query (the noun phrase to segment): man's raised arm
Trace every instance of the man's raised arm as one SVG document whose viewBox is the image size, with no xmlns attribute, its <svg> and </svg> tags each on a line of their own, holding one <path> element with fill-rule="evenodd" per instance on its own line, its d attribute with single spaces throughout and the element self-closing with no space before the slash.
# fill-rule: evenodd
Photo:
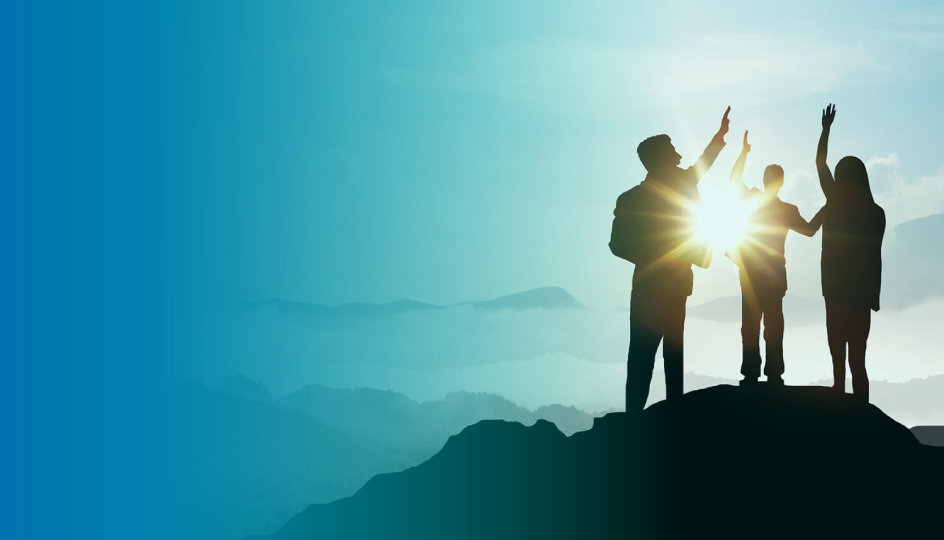
<svg viewBox="0 0 944 540">
<path fill-rule="evenodd" d="M 829 136 L 831 127 L 835 117 L 836 109 L 834 104 L 829 104 L 822 114 L 822 130 L 817 149 L 816 160 L 815 160 L 822 191 L 828 200 L 834 181 L 832 174 L 826 162 Z"/>
<path fill-rule="evenodd" d="M 693 172 L 695 181 L 700 181 L 701 179 L 717 158 L 721 150 L 725 146 L 724 135 L 728 132 L 729 126 L 729 121 L 728 116 L 732 107 L 728 106 L 722 118 L 721 125 L 718 131 L 711 140 L 706 148 L 695 164 L 688 169 Z"/>
</svg>

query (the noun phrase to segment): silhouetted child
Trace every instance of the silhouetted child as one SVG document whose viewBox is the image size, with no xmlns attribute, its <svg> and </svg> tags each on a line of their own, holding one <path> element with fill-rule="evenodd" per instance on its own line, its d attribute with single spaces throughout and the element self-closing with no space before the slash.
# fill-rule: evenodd
<svg viewBox="0 0 944 540">
<path fill-rule="evenodd" d="M 843 157 L 835 167 L 835 179 L 826 162 L 829 133 L 835 117 L 835 106 L 831 103 L 822 113 L 822 132 L 817 149 L 816 164 L 822 189 L 827 199 L 827 212 L 824 220 L 821 267 L 822 275 L 822 289 L 826 307 L 828 342 L 833 364 L 834 388 L 841 392 L 845 392 L 845 368 L 847 347 L 854 395 L 865 401 L 869 400 L 869 383 L 865 363 L 866 343 L 870 330 L 872 310 L 878 311 L 881 285 L 881 249 L 886 223 L 884 210 L 874 202 L 865 165 L 860 159 L 851 156 Z"/>
<path fill-rule="evenodd" d="M 784 170 L 778 165 L 770 165 L 765 169 L 763 179 L 764 191 L 746 187 L 742 178 L 747 155 L 751 148 L 745 131 L 742 150 L 731 173 L 731 183 L 745 203 L 752 205 L 747 232 L 737 246 L 728 252 L 728 256 L 739 266 L 739 277 L 742 296 L 742 356 L 741 373 L 744 377 L 740 384 L 756 383 L 760 375 L 761 361 L 759 345 L 761 318 L 764 323 L 764 338 L 766 346 L 766 361 L 763 371 L 770 383 L 782 386 L 784 367 L 783 349 L 784 321 L 782 306 L 787 286 L 785 259 L 785 239 L 790 229 L 806 236 L 813 236 L 822 224 L 824 209 L 820 210 L 809 223 L 804 219 L 796 206 L 782 201 L 778 196 L 784 181 Z"/>
</svg>

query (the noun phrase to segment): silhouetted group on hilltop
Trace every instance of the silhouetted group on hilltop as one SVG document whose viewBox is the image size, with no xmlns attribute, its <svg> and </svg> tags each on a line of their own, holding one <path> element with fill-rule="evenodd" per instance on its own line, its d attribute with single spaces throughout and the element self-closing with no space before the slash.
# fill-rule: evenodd
<svg viewBox="0 0 944 540">
<path fill-rule="evenodd" d="M 885 213 L 872 197 L 866 167 L 860 159 L 848 155 L 838 162 L 834 176 L 826 163 L 828 139 L 836 110 L 831 103 L 822 113 L 822 131 L 815 159 L 821 187 L 827 202 L 810 221 L 806 221 L 795 206 L 779 199 L 779 192 L 784 182 L 784 170 L 777 164 L 764 169 L 763 190 L 747 187 L 742 180 L 746 159 L 751 147 L 745 130 L 741 152 L 731 173 L 731 187 L 747 211 L 743 236 L 726 254 L 738 267 L 742 301 L 742 385 L 757 384 L 761 373 L 760 324 L 763 319 L 766 360 L 763 371 L 770 385 L 782 385 L 784 321 L 782 305 L 787 288 L 785 240 L 790 229 L 808 237 L 823 229 L 821 269 L 822 291 L 826 306 L 828 346 L 832 357 L 835 390 L 844 393 L 847 350 L 855 397 L 869 401 L 869 384 L 864 360 L 872 310 L 878 311 L 881 282 L 881 246 L 885 228 Z M 614 254 L 635 264 L 630 305 L 630 336 L 626 388 L 626 411 L 641 411 L 647 400 L 658 345 L 662 342 L 667 400 L 682 396 L 685 304 L 693 289 L 693 264 L 706 269 L 713 259 L 711 241 L 695 233 L 702 200 L 697 185 L 725 145 L 724 137 L 729 129 L 729 106 L 722 117 L 721 125 L 696 163 L 687 169 L 680 168 L 681 158 L 667 135 L 655 135 L 638 144 L 637 153 L 648 174 L 643 182 L 618 197 L 609 246 Z"/>
</svg>

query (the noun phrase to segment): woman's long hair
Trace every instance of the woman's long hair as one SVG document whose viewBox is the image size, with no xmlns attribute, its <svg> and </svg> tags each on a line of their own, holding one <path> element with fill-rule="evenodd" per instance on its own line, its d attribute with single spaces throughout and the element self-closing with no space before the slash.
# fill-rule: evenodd
<svg viewBox="0 0 944 540">
<path fill-rule="evenodd" d="M 836 166 L 836 183 L 834 187 L 839 196 L 835 197 L 837 206 L 865 206 L 876 203 L 872 195 L 872 189 L 869 185 L 869 173 L 861 159 L 854 156 L 847 156 L 839 160 Z"/>
<path fill-rule="evenodd" d="M 827 202 L 828 210 L 823 223 L 822 279 L 824 296 L 830 301 L 870 308 L 877 311 L 880 306 L 879 300 L 881 285 L 881 244 L 885 226 L 884 213 L 875 202 L 870 189 L 867 171 L 863 162 L 857 158 L 849 156 L 842 158 L 835 168 L 834 185 Z"/>
<path fill-rule="evenodd" d="M 860 159 L 853 156 L 846 156 L 840 160 L 835 169 L 835 182 L 832 193 L 829 198 L 829 216 L 833 226 L 844 229 L 850 226 L 854 227 L 863 219 L 868 219 L 875 205 L 874 199 L 870 188 L 867 170 L 865 165 Z"/>
</svg>

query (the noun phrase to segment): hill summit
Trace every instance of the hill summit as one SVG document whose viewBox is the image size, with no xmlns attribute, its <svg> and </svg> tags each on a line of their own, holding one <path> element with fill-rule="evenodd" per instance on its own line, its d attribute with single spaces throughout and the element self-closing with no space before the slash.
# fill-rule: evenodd
<svg viewBox="0 0 944 540">
<path fill-rule="evenodd" d="M 566 437 L 549 422 L 540 421 L 529 428 L 515 422 L 483 421 L 450 438 L 438 455 L 407 471 L 373 477 L 356 495 L 325 505 L 312 505 L 271 536 L 270 540 L 348 538 L 747 538 L 801 536 L 811 538 L 937 537 L 944 482 L 944 449 L 921 445 L 910 431 L 875 407 L 821 387 L 737 387 L 724 385 L 688 393 L 675 403 L 659 402 L 639 414 L 613 413 L 596 419 L 592 429 Z"/>
</svg>

